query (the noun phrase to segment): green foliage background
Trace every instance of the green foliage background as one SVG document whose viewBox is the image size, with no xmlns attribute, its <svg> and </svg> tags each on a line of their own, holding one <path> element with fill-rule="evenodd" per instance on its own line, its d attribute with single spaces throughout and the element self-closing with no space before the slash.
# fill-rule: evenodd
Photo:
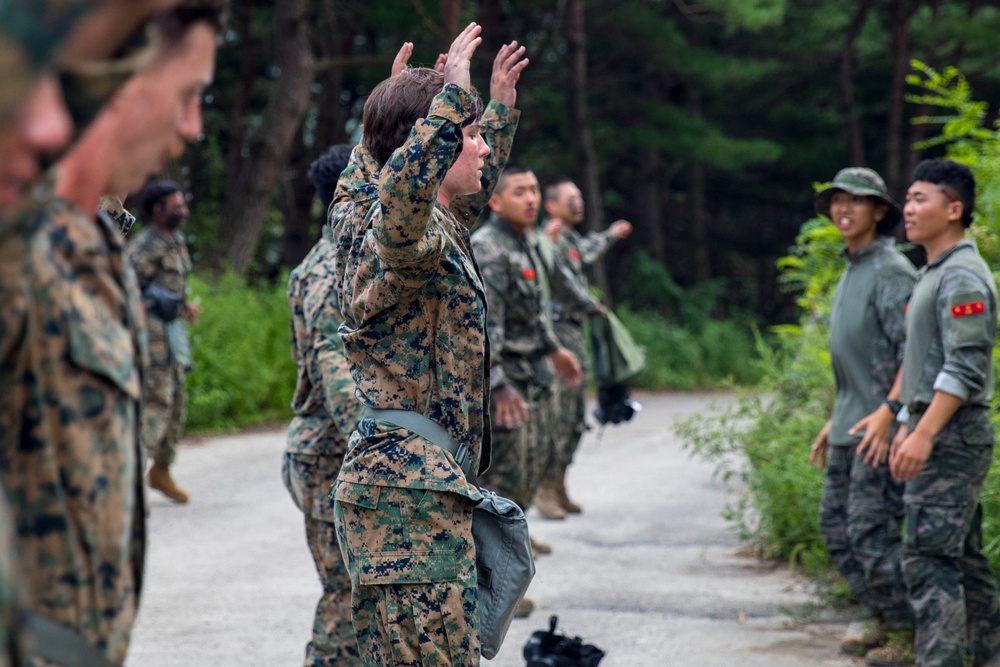
<svg viewBox="0 0 1000 667">
<path fill-rule="evenodd" d="M 746 492 L 726 510 L 727 517 L 745 539 L 752 541 L 764 555 L 789 559 L 813 569 L 822 569 L 830 564 L 819 531 L 818 511 L 824 476 L 807 463 L 809 447 L 832 411 L 835 393 L 827 343 L 832 293 L 843 268 L 840 235 L 827 219 L 811 219 L 803 225 L 794 247 L 779 261 L 784 285 L 795 292 L 802 315 L 798 324 L 773 328 L 777 343 L 774 349 L 760 348 L 766 373 L 759 385 L 741 394 L 735 405 L 723 411 L 721 416 L 693 418 L 677 427 L 697 455 L 716 462 L 721 475 L 745 484 Z M 986 261 L 995 269 L 1000 266 L 1000 233 L 996 208 L 1000 193 L 1000 123 L 986 127 L 987 106 L 974 100 L 968 83 L 954 68 L 938 72 L 915 60 L 909 83 L 920 91 L 908 100 L 940 110 L 940 114 L 918 118 L 915 122 L 940 125 L 941 134 L 924 142 L 922 147 L 944 146 L 948 157 L 968 164 L 977 177 L 977 217 L 972 232 Z M 1000 568 L 1000 466 L 995 462 L 983 491 L 985 547 L 995 569 Z M 999 392 L 994 394 L 994 416 L 1000 400 Z M 995 370 L 1000 356 L 994 355 Z"/>
</svg>

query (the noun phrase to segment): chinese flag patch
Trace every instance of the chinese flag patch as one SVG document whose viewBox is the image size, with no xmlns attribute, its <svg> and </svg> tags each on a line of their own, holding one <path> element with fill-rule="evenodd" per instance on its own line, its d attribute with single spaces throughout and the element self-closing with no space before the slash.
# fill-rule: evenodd
<svg viewBox="0 0 1000 667">
<path fill-rule="evenodd" d="M 574 249 L 569 249 L 569 255 L 573 260 L 578 261 L 582 261 L 582 257 L 578 250 Z"/>
<path fill-rule="evenodd" d="M 531 280 L 535 280 L 537 276 L 535 270 L 531 268 L 526 268 L 521 272 L 524 279 Z"/>
<path fill-rule="evenodd" d="M 953 317 L 964 317 L 977 314 L 981 314 L 985 312 L 985 305 L 984 301 L 976 301 L 953 306 L 951 310 Z"/>
</svg>

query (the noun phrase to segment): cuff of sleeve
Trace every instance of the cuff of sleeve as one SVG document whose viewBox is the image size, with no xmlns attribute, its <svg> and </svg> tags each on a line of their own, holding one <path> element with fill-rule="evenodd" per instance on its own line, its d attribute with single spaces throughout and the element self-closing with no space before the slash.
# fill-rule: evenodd
<svg viewBox="0 0 1000 667">
<path fill-rule="evenodd" d="M 492 391 L 507 383 L 506 382 L 506 378 L 501 365 L 499 364 L 494 364 L 490 370 L 490 387 Z"/>
<path fill-rule="evenodd" d="M 520 115 L 520 111 L 514 108 L 508 107 L 501 103 L 491 99 L 484 112 L 480 123 L 482 127 L 498 128 L 517 121 Z"/>
<path fill-rule="evenodd" d="M 899 423 L 906 424 L 909 420 L 910 413 L 907 406 L 904 406 L 896 416 L 896 421 Z"/>
<path fill-rule="evenodd" d="M 454 84 L 446 84 L 442 92 L 435 96 L 429 111 L 428 117 L 442 118 L 459 126 L 472 116 L 473 98 L 469 92 Z"/>
<path fill-rule="evenodd" d="M 940 372 L 935 381 L 933 387 L 934 391 L 940 391 L 958 397 L 964 401 L 968 399 L 970 392 L 969 388 L 958 379 L 944 372 Z"/>
</svg>

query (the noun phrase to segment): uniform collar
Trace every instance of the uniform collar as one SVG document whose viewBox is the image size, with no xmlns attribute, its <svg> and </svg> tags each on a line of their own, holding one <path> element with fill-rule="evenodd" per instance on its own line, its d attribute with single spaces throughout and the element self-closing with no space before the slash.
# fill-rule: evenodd
<svg viewBox="0 0 1000 667">
<path fill-rule="evenodd" d="M 841 254 L 847 258 L 850 263 L 855 264 L 859 263 L 879 252 L 891 249 L 895 246 L 895 241 L 892 237 L 884 236 L 877 236 L 872 242 L 864 246 L 852 254 L 845 248 Z"/>
<path fill-rule="evenodd" d="M 944 252 L 932 262 L 927 264 L 925 268 L 930 268 L 938 266 L 951 256 L 962 249 L 969 248 L 978 251 L 978 248 L 974 240 L 969 238 L 964 238 Z"/>
</svg>

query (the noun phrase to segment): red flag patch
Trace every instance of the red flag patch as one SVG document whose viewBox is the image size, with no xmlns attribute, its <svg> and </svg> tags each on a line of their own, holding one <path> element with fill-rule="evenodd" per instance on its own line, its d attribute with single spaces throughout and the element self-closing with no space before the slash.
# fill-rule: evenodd
<svg viewBox="0 0 1000 667">
<path fill-rule="evenodd" d="M 582 261 L 582 257 L 578 250 L 574 249 L 569 249 L 569 255 L 573 260 L 578 261 Z"/>
<path fill-rule="evenodd" d="M 522 277 L 528 280 L 536 280 L 537 275 L 534 269 L 530 268 L 525 268 L 522 272 Z"/>
<path fill-rule="evenodd" d="M 985 305 L 984 301 L 976 301 L 953 306 L 951 312 L 953 317 L 964 317 L 977 314 L 981 314 L 985 312 Z"/>
</svg>

